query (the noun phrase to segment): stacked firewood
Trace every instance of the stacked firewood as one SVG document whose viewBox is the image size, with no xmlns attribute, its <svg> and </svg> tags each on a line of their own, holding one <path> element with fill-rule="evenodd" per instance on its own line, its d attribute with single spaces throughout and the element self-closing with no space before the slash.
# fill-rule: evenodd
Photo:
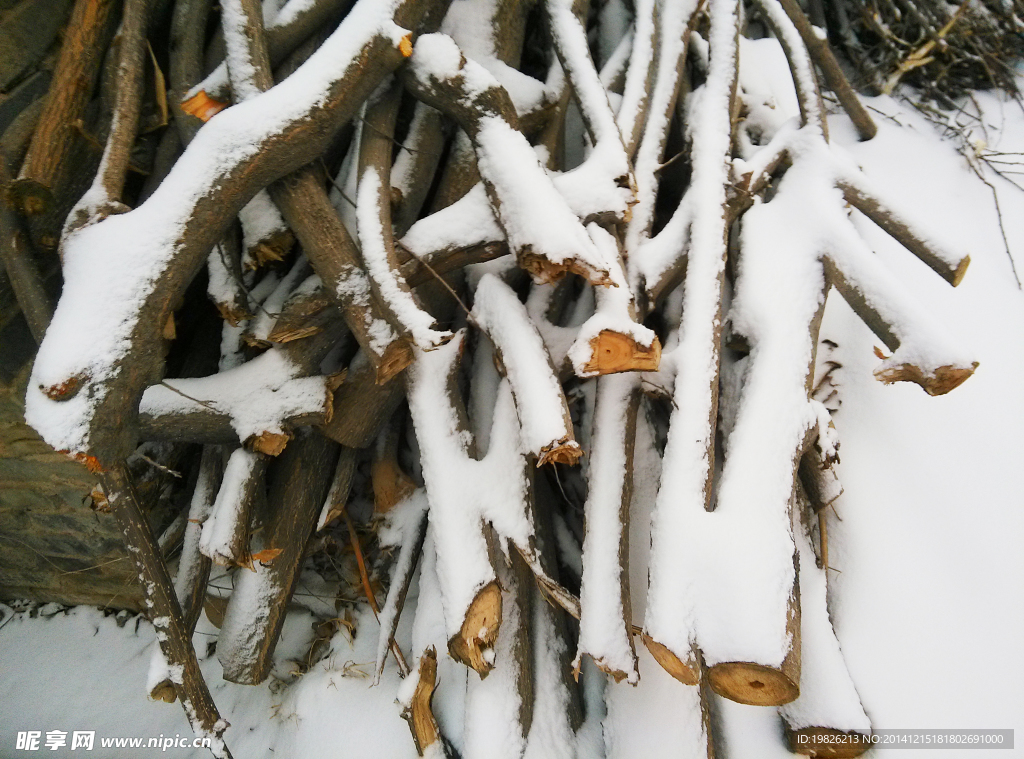
<svg viewBox="0 0 1024 759">
<path fill-rule="evenodd" d="M 379 616 L 378 677 L 391 655 L 407 681 L 399 694 L 421 755 L 488 754 L 488 739 L 521 754 L 535 724 L 568 741 L 591 709 L 595 679 L 637 685 L 637 640 L 679 682 L 738 702 L 779 708 L 795 747 L 797 736 L 849 734 L 858 753 L 871 732 L 826 612 L 827 507 L 838 495 L 836 431 L 814 385 L 819 326 L 829 291 L 838 291 L 890 351 L 875 374 L 884 382 L 913 381 L 934 395 L 956 388 L 977 366 L 908 298 L 855 232 L 849 207 L 873 221 L 953 286 L 963 277 L 969 258 L 942 250 L 829 142 L 817 72 L 867 140 L 877 131 L 822 37 L 793 0 L 636 2 L 432 0 L 221 0 L 219 26 L 209 0 L 76 0 L 45 98 L 4 135 L 3 255 L 10 279 L 39 344 L 25 415 L 47 442 L 95 470 L 140 572 L 160 646 L 149 687 L 155 697 L 180 700 L 194 729 L 227 756 L 221 720 L 190 642 L 204 603 L 221 628 L 216 650 L 227 680 L 255 685 L 267 678 L 290 599 L 317 552 L 349 540 L 364 594 Z M 190 497 L 179 556 L 166 564 L 126 463 L 144 440 L 191 452 Z M 462 737 L 431 704 L 437 684 L 467 676 L 507 707 L 501 736 Z M 796 95 L 793 119 L 751 75 L 746 18 L 757 18 L 793 74 L 777 88 Z M 648 580 L 630 593 L 629 527 L 641 491 L 651 522 Z M 634 481 L 640 437 L 661 461 L 660 487 Z M 211 606 L 207 587 L 213 563 L 233 571 L 232 594 Z M 373 520 L 349 506 L 359 490 L 373 494 Z M 64 280 L 55 310 L 45 283 L 51 268 Z M 402 612 L 414 615 L 411 641 L 395 639 Z M 707 718 L 698 741 L 712 751 Z"/>
</svg>

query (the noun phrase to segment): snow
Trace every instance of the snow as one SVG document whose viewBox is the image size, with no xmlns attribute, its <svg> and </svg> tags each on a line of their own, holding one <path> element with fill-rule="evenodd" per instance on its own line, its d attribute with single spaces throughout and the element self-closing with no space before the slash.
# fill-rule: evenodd
<svg viewBox="0 0 1024 759">
<path fill-rule="evenodd" d="M 250 99 L 262 92 L 256 83 L 257 74 L 256 63 L 252 58 L 246 28 L 248 19 L 240 0 L 223 0 L 221 7 L 221 18 L 224 34 L 226 61 L 234 98 L 238 102 Z"/>
<path fill-rule="evenodd" d="M 693 552 L 679 550 L 680 536 L 688 536 L 688 546 L 698 551 L 703 547 L 690 539 L 689 528 L 714 516 L 704 512 L 710 486 L 715 401 L 712 388 L 719 382 L 718 331 L 721 323 L 720 304 L 726 233 L 724 213 L 730 142 L 730 96 L 736 56 L 736 6 L 725 2 L 711 5 L 711 57 L 707 83 L 692 96 L 690 132 L 695 145 L 691 184 L 687 192 L 693 211 L 679 344 L 673 354 L 680 370 L 674 389 L 674 409 L 665 456 L 667 463 L 654 519 L 651 571 L 645 628 L 649 635 L 684 659 L 696 634 L 694 598 Z M 765 661 L 780 661 L 785 652 L 785 641 L 757 636 Z M 715 603 L 711 592 L 707 601 Z"/>
<path fill-rule="evenodd" d="M 524 448 L 538 458 L 546 451 L 564 443 L 579 449 L 572 439 L 573 432 L 561 386 L 551 365 L 542 337 L 532 323 L 525 307 L 510 288 L 493 274 L 483 276 L 477 287 L 472 314 L 476 321 L 497 347 L 515 399 Z"/>
<path fill-rule="evenodd" d="M 297 377 L 298 369 L 282 350 L 272 349 L 237 367 L 206 378 L 173 379 L 147 389 L 140 405 L 140 412 L 155 415 L 185 414 L 207 409 L 230 416 L 232 425 L 241 442 L 265 432 L 285 433 L 284 421 L 291 416 L 322 412 L 328 403 L 330 397 L 325 377 Z"/>
<path fill-rule="evenodd" d="M 639 389 L 638 377 L 634 372 L 601 377 L 597 382 L 597 400 L 592 425 L 588 479 L 588 494 L 585 506 L 586 533 L 583 548 L 583 570 L 580 597 L 581 612 L 578 650 L 575 661 L 576 667 L 585 653 L 605 669 L 623 674 L 630 685 L 636 685 L 639 681 L 632 641 L 630 610 L 624 606 L 621 585 L 630 579 L 622 577 L 620 544 L 626 539 L 622 532 L 629 527 L 623 520 L 622 501 L 629 493 L 627 468 L 632 456 L 632 441 L 628 435 L 630 407 Z"/>
<path fill-rule="evenodd" d="M 247 255 L 259 244 L 268 241 L 274 234 L 287 230 L 282 216 L 266 190 L 262 190 L 254 196 L 252 200 L 241 209 L 239 216 L 243 231 L 243 248 Z"/>
<path fill-rule="evenodd" d="M 192 737 L 180 705 L 148 701 L 144 688 L 154 637 L 150 624 L 132 617 L 123 628 L 97 610 L 81 607 L 48 619 L 16 615 L 0 632 L 0 650 L 5 662 L 20 661 L 24 667 L 4 667 L 0 673 L 4 730 L 0 737 L 0 754 L 15 756 L 16 731 L 39 730 L 85 731 L 96 731 L 94 753 L 109 756 L 99 744 L 103 737 Z M 392 666 L 385 670 L 380 687 L 371 687 L 370 672 L 376 638 L 373 617 L 365 607 L 354 614 L 358 632 L 351 642 L 342 634 L 334 636 L 328 656 L 303 676 L 282 681 L 272 678 L 260 686 L 243 686 L 225 682 L 215 655 L 207 655 L 207 643 L 217 640 L 217 631 L 204 617 L 194 638 L 203 672 L 223 717 L 230 725 L 223 737 L 235 756 L 271 756 L 295 759 L 312 756 L 340 759 L 358 755 L 415 759 L 416 755 L 407 726 L 392 703 L 400 679 Z M 275 657 L 279 667 L 303 658 L 311 640 L 309 612 L 290 611 Z M 55 661 L 74 662 L 75 677 L 60 677 L 60 697 L 54 697 L 54 679 L 38 675 L 50 670 Z M 173 755 L 198 759 L 211 755 L 207 749 L 176 749 Z M 167 757 L 166 750 L 141 748 L 131 750 L 132 757 Z M 67 746 L 46 755 L 73 758 L 82 753 Z"/>
<path fill-rule="evenodd" d="M 69 235 L 64 241 L 64 289 L 48 331 L 36 359 L 26 399 L 26 418 L 52 447 L 74 453 L 87 453 L 93 413 L 107 393 L 106 381 L 119 372 L 132 344 L 132 335 L 138 325 L 139 311 L 154 284 L 170 267 L 177 253 L 194 205 L 240 165 L 252 160 L 266 139 L 302 119 L 313 108 L 323 103 L 335 79 L 348 69 L 371 39 L 383 35 L 397 46 L 405 33 L 391 21 L 398 0 L 358 3 L 327 41 L 288 79 L 287 86 L 278 86 L 218 114 L 201 128 L 173 169 L 145 203 L 128 213 L 113 216 Z M 81 378 L 82 390 L 64 402 L 50 400 L 42 389 L 60 385 L 74 377 Z M 104 308 L 94 308 L 92 304 L 102 292 Z"/>
<path fill-rule="evenodd" d="M 243 448 L 233 450 L 228 460 L 220 487 L 208 517 L 203 525 L 199 551 L 219 564 L 229 565 L 243 560 L 247 557 L 237 555 L 236 536 L 240 534 L 248 536 L 249 503 L 246 497 L 250 490 L 249 482 L 255 477 L 260 477 L 262 465 L 261 455 Z"/>
<path fill-rule="evenodd" d="M 399 273 L 392 268 L 391 261 L 381 222 L 379 203 L 381 199 L 381 180 L 374 167 L 370 166 L 365 169 L 360 181 L 357 198 L 357 223 L 363 259 L 371 281 L 378 291 L 381 304 L 391 312 L 402 329 L 408 332 L 415 344 L 423 350 L 432 350 L 451 338 L 451 332 L 434 330 L 434 318 L 420 307 Z"/>
<path fill-rule="evenodd" d="M 583 268 L 594 281 L 603 281 L 609 276 L 598 251 L 564 199 L 550 181 L 525 137 L 500 118 L 487 116 L 480 119 L 475 141 L 477 147 L 479 171 L 494 193 L 497 214 L 512 249 L 515 253 L 530 252 L 542 256 L 553 264 L 567 266 L 574 263 Z"/>
</svg>

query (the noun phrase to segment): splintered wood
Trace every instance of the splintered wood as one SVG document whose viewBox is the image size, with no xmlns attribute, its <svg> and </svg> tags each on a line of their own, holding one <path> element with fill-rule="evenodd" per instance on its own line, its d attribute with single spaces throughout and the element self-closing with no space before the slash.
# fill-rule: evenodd
<svg viewBox="0 0 1024 759">
<path fill-rule="evenodd" d="M 16 119 L 0 140 L 0 252 L 16 297 L 39 348 L 28 385 L 25 416 L 49 444 L 96 470 L 142 576 L 159 640 L 148 686 L 152 699 L 181 701 L 192 724 L 225 757 L 224 729 L 189 642 L 202 613 L 220 630 L 215 647 L 226 680 L 254 686 L 276 671 L 274 653 L 299 584 L 322 623 L 301 671 L 308 671 L 365 596 L 379 618 L 375 682 L 412 678 L 397 694 L 421 756 L 502 756 L 569 756 L 577 740 L 597 741 L 638 704 L 678 707 L 693 752 L 714 754 L 714 698 L 779 709 L 790 749 L 819 756 L 855 756 L 868 748 L 871 730 L 828 614 L 829 515 L 842 495 L 838 432 L 814 380 L 839 368 L 816 357 L 827 299 L 841 296 L 881 342 L 876 378 L 944 395 L 968 379 L 978 365 L 910 296 L 859 235 L 866 218 L 953 287 L 962 281 L 971 257 L 947 247 L 829 142 L 818 71 L 864 140 L 878 131 L 821 35 L 793 0 L 608 0 L 360 0 L 222 1 L 217 34 L 209 1 L 75 1 L 44 104 Z M 174 584 L 126 462 L 142 443 L 146 462 L 180 462 Z M 169 60 L 170 105 L 146 85 L 145 42 L 155 63 Z M 762 87 L 770 56 L 787 62 L 792 79 Z M 145 113 L 174 120 L 149 134 Z M 100 147 L 75 154 L 81 134 Z M 609 758 L 629 752 L 608 736 Z M 747 45 L 747 25 L 768 35 Z"/>
</svg>

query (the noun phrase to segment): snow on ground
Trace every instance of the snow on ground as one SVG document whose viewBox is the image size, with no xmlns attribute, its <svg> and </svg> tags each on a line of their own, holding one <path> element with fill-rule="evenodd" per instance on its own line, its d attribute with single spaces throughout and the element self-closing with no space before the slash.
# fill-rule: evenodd
<svg viewBox="0 0 1024 759">
<path fill-rule="evenodd" d="M 1024 651 L 1019 643 L 1024 627 L 1024 467 L 1020 466 L 1018 425 L 1024 420 L 1024 293 L 1017 289 L 999 233 L 991 192 L 967 168 L 964 160 L 915 113 L 887 98 L 870 102 L 902 124 L 880 116 L 878 138 L 859 144 L 846 118 L 831 117 L 833 140 L 845 146 L 873 181 L 885 187 L 935 237 L 970 251 L 973 263 L 962 285 L 954 291 L 864 218 L 855 220 L 867 241 L 953 336 L 973 350 L 980 364 L 975 376 L 949 395 L 932 399 L 912 385 L 883 386 L 872 378 L 877 341 L 838 297 L 831 296 L 821 334 L 839 344 L 833 356 L 844 365 L 837 373 L 843 405 L 834 417 L 842 442 L 839 473 L 846 490 L 830 518 L 830 606 L 838 638 L 867 713 L 875 728 L 1014 728 L 1024 741 Z M 31 756 L 14 748 L 17 730 L 95 730 L 98 737 L 189 734 L 180 706 L 149 702 L 144 693 L 153 631 L 132 619 L 122 628 L 96 610 L 81 608 L 47 619 L 18 616 L 0 621 L 0 757 Z M 202 662 L 216 702 L 232 725 L 225 736 L 236 757 L 415 757 L 412 741 L 394 700 L 399 681 L 390 662 L 379 687 L 370 688 L 378 626 L 364 612 L 354 643 L 336 634 L 331 656 L 291 683 L 246 687 L 223 683 L 215 655 Z M 691 714 L 694 691 L 650 673 L 653 662 L 642 654 L 640 688 L 614 700 L 607 724 L 615 753 L 681 756 L 678 743 L 666 745 L 681 722 L 656 726 L 653 721 Z M 776 710 L 715 702 L 719 757 L 768 759 L 786 756 Z M 1024 152 L 1024 110 L 994 94 L 978 94 L 990 127 L 984 138 L 991 149 Z M 1024 193 L 996 178 L 1007 234 L 1024 273 Z M 308 612 L 292 612 L 279 649 L 277 675 L 286 673 L 285 659 L 300 658 L 312 637 Z M 874 750 L 874 758 L 911 759 L 926 752 Z M 196 638 L 201 655 L 214 630 L 204 619 Z M 97 746 L 97 756 L 158 756 L 160 750 L 103 753 Z M 974 756 L 972 750 L 945 750 L 941 759 Z M 169 749 L 165 755 L 206 756 L 202 750 Z M 644 678 L 650 677 L 646 699 L 659 708 L 643 708 Z M 652 732 L 665 736 L 662 745 L 648 746 Z M 47 756 L 79 756 L 65 748 Z"/>
</svg>

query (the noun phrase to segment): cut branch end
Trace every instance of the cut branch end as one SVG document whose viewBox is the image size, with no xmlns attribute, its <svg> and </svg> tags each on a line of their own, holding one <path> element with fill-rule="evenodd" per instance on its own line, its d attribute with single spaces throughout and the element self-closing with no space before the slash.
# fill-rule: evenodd
<svg viewBox="0 0 1024 759">
<path fill-rule="evenodd" d="M 481 677 L 485 677 L 493 668 L 493 657 L 488 655 L 496 642 L 501 621 L 502 611 L 502 598 L 501 591 L 497 583 L 492 581 L 480 590 L 469 607 L 459 633 L 451 638 L 448 645 L 450 656 L 475 670 Z"/>
</svg>

